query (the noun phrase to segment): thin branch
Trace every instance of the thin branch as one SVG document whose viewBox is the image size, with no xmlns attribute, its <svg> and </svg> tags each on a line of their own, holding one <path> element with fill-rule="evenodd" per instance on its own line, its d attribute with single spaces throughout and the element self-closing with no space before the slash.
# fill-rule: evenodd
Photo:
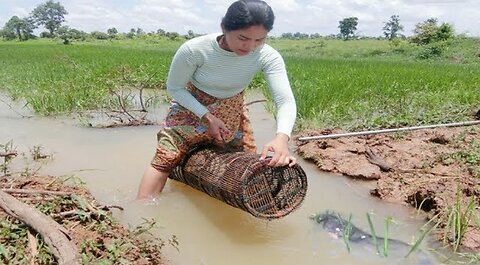
<svg viewBox="0 0 480 265">
<path fill-rule="evenodd" d="M 33 116 L 26 116 L 17 111 L 8 103 L 4 100 L 0 98 L 0 101 L 7 105 L 9 108 L 17 114 L 21 116 L 23 118 L 30 118 Z"/>
<path fill-rule="evenodd" d="M 123 211 L 124 209 L 123 207 L 115 205 L 106 205 L 99 208 L 103 210 L 108 210 L 112 208 L 115 208 Z"/>
<path fill-rule="evenodd" d="M 38 253 L 38 244 L 35 236 L 33 236 L 29 228 L 27 231 L 28 244 L 27 242 L 27 244 L 29 251 L 28 256 L 30 265 L 34 265 L 35 264 L 35 260 Z"/>
<path fill-rule="evenodd" d="M 54 214 L 50 214 L 51 217 L 54 218 L 60 217 L 64 217 L 72 215 L 75 215 L 77 213 L 77 209 L 75 209 L 67 211 Z"/>
<path fill-rule="evenodd" d="M 260 100 L 255 100 L 244 104 L 247 106 L 254 104 L 254 103 L 267 102 L 267 100 L 264 99 Z"/>
<path fill-rule="evenodd" d="M 69 196 L 73 193 L 69 192 L 52 191 L 44 190 L 35 190 L 17 189 L 2 189 L 2 191 L 12 194 L 12 193 L 23 194 L 32 194 L 49 195 L 68 196 Z"/>
<path fill-rule="evenodd" d="M 8 214 L 22 222 L 36 231 L 43 237 L 43 239 L 53 253 L 59 265 L 72 265 L 81 264 L 80 254 L 78 247 L 67 237 L 68 233 L 65 228 L 38 210 L 18 200 L 12 196 L 4 192 L 0 191 L 0 207 Z"/>
<path fill-rule="evenodd" d="M 0 152 L 0 157 L 5 157 L 16 156 L 19 154 L 15 151 L 10 151 L 8 152 Z"/>
<path fill-rule="evenodd" d="M 456 122 L 444 124 L 425 125 L 408 127 L 397 128 L 366 131 L 343 133 L 324 135 L 315 136 L 301 137 L 297 139 L 300 141 L 316 140 L 323 139 L 331 139 L 343 137 L 357 136 L 361 136 L 379 134 L 397 132 L 411 131 L 415 130 L 428 129 L 448 127 L 454 127 L 467 126 L 480 125 L 480 121 L 466 121 L 464 122 Z"/>
</svg>

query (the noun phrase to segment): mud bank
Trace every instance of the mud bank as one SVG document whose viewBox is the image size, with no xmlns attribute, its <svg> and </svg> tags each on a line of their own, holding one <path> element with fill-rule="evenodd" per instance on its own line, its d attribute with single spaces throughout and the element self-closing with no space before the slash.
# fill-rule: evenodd
<svg viewBox="0 0 480 265">
<path fill-rule="evenodd" d="M 389 202 L 396 202 L 422 209 L 430 219 L 437 215 L 439 224 L 435 232 L 436 237 L 443 242 L 445 236 L 449 244 L 453 244 L 455 234 L 449 225 L 449 217 L 454 209 L 461 209 L 460 214 L 465 217 L 462 223 L 466 225 L 460 246 L 465 250 L 480 251 L 480 195 L 480 126 L 442 128 L 413 131 L 406 133 L 379 134 L 375 135 L 321 140 L 298 141 L 299 137 L 336 133 L 341 131 L 329 130 L 304 131 L 296 137 L 297 153 L 305 159 L 313 161 L 320 170 L 340 174 L 367 181 L 376 181 L 376 187 L 371 190 L 371 194 Z"/>
</svg>

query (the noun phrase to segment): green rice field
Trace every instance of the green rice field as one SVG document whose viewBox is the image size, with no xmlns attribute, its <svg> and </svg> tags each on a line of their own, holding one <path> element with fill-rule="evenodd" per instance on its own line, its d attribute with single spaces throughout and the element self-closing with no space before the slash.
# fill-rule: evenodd
<svg viewBox="0 0 480 265">
<path fill-rule="evenodd" d="M 295 40 L 271 39 L 268 43 L 278 49 L 284 57 L 298 106 L 297 130 L 309 128 L 337 127 L 350 130 L 382 128 L 469 120 L 480 107 L 480 39 L 457 39 L 448 43 L 421 47 L 402 41 L 396 43 L 373 39 L 346 41 L 329 39 Z M 62 45 L 61 41 L 41 40 L 22 42 L 0 42 L 0 90 L 15 99 L 23 99 L 38 115 L 51 115 L 66 114 L 108 107 L 115 103 L 111 92 L 128 87 L 141 87 L 147 89 L 163 89 L 170 61 L 176 49 L 184 40 L 151 39 L 95 42 L 75 42 L 71 45 Z M 266 92 L 265 83 L 259 74 L 252 84 L 252 88 L 259 88 Z"/>
</svg>

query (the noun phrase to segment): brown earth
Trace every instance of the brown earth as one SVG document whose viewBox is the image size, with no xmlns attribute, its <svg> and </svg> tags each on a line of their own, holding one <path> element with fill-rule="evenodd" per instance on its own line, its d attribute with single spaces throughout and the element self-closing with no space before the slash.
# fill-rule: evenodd
<svg viewBox="0 0 480 265">
<path fill-rule="evenodd" d="M 389 202 L 396 202 L 409 205 L 424 210 L 429 219 L 438 214 L 438 225 L 434 233 L 439 240 L 443 240 L 445 234 L 452 245 L 454 235 L 448 221 L 448 217 L 456 209 L 462 209 L 457 212 L 463 219 L 462 223 L 467 224 L 460 246 L 464 249 L 476 252 L 480 250 L 480 125 L 465 127 L 456 127 L 418 130 L 401 133 L 377 134 L 376 135 L 319 140 L 299 141 L 300 137 L 321 135 L 341 132 L 337 130 L 317 130 L 305 131 L 296 136 L 297 153 L 306 159 L 312 161 L 322 170 L 368 181 L 376 181 L 376 187 L 371 190 L 371 194 Z"/>
<path fill-rule="evenodd" d="M 120 224 L 113 219 L 111 210 L 115 208 L 124 210 L 117 206 L 106 206 L 98 204 L 88 190 L 82 186 L 76 185 L 67 185 L 65 181 L 58 177 L 44 176 L 0 176 L 0 189 L 10 194 L 21 202 L 38 209 L 61 225 L 66 229 L 67 236 L 78 248 L 82 257 L 82 264 L 167 264 L 161 255 L 161 249 L 166 243 L 161 239 L 149 237 L 144 237 L 153 223 L 130 230 Z M 43 242 L 40 235 L 9 215 L 0 208 L 0 245 L 2 249 L 0 257 L 0 263 L 6 262 L 10 264 L 58 264 Z M 26 233 L 30 233 L 34 236 L 27 237 Z"/>
</svg>

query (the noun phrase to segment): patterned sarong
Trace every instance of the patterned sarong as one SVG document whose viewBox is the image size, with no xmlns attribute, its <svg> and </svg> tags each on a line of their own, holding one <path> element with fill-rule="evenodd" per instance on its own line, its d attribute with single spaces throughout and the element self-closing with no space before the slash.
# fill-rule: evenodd
<svg viewBox="0 0 480 265">
<path fill-rule="evenodd" d="M 193 113 L 174 101 L 172 101 L 169 111 L 160 131 L 158 132 L 157 137 L 158 142 L 155 156 L 151 162 L 152 167 L 160 171 L 169 172 L 177 165 L 190 149 L 200 144 L 215 143 L 214 139 L 207 134 L 208 128 L 207 124 Z M 224 138 L 224 143 L 226 148 L 237 149 L 243 149 L 243 151 L 255 153 L 256 149 L 248 115 L 248 111 L 244 103 L 244 93 L 242 92 L 232 97 L 224 99 L 220 99 L 207 94 L 189 83 L 187 87 L 191 94 L 215 116 L 223 121 L 230 132 Z"/>
</svg>

